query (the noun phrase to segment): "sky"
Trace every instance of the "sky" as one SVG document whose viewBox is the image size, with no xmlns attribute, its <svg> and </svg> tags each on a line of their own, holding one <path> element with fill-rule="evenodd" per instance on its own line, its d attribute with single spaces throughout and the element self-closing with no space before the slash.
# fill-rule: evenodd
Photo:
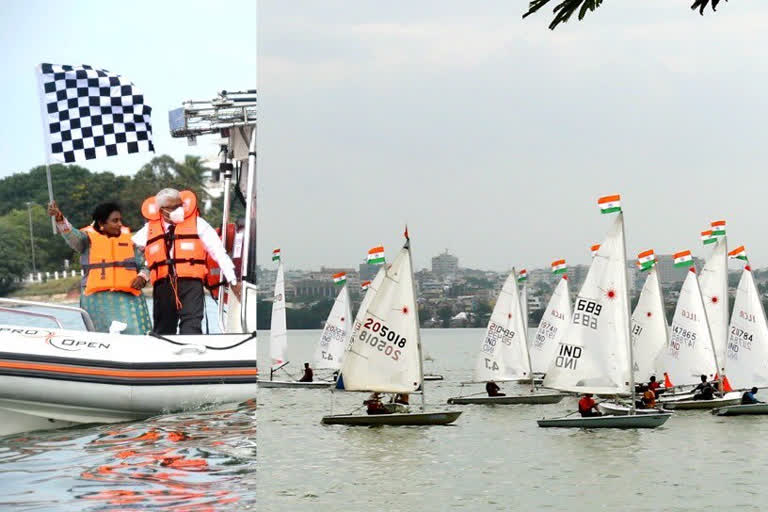
<svg viewBox="0 0 768 512">
<path fill-rule="evenodd" d="M 195 149 L 167 136 L 167 111 L 188 98 L 208 98 L 222 88 L 249 87 L 258 80 L 260 110 L 258 132 L 259 262 L 271 269 L 270 250 L 279 246 L 288 269 L 357 266 L 369 248 L 383 243 L 390 261 L 402 241 L 403 227 L 408 223 L 416 268 L 429 267 L 430 258 L 446 249 L 459 257 L 460 266 L 496 270 L 543 267 L 562 257 L 572 264 L 589 263 L 591 246 L 605 236 L 610 219 L 600 215 L 595 201 L 602 195 L 621 193 L 626 219 L 628 258 L 650 247 L 663 254 L 691 248 L 698 257 L 706 255 L 698 236 L 714 220 L 727 219 L 730 245 L 745 245 L 755 267 L 768 266 L 768 238 L 762 236 L 766 190 L 762 167 L 768 155 L 766 136 L 768 73 L 768 4 L 759 0 L 722 3 L 717 12 L 700 16 L 681 1 L 608 2 L 581 22 L 573 21 L 550 32 L 551 9 L 522 20 L 526 1 L 492 0 L 478 4 L 461 1 L 265 1 L 230 6 L 226 16 L 206 3 L 140 3 L 129 12 L 96 2 L 64 7 L 40 3 L 20 4 L 0 21 L 6 75 L 19 78 L 0 82 L 0 108 L 13 122 L 0 126 L 1 176 L 42 163 L 42 139 L 33 68 L 39 62 L 83 62 L 122 72 L 141 88 L 154 111 L 155 143 L 159 154 L 212 154 L 216 148 L 201 140 Z M 152 155 L 90 163 L 89 169 L 132 173 Z M 65 34 L 51 36 L 66 25 Z"/>
</svg>

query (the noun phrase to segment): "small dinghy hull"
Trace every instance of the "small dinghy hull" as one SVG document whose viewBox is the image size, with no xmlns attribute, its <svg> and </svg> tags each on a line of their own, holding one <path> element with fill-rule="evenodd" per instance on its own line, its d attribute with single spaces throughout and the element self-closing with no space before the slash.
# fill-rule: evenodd
<svg viewBox="0 0 768 512">
<path fill-rule="evenodd" d="M 402 426 L 445 425 L 452 423 L 461 415 L 462 411 L 440 411 L 442 412 L 418 413 L 401 413 L 370 415 L 331 415 L 322 417 L 322 423 L 328 425 L 371 426 L 383 425 Z"/>
<path fill-rule="evenodd" d="M 669 401 L 664 403 L 665 408 L 673 410 L 696 410 L 711 409 L 728 406 L 739 405 L 741 401 L 741 394 L 737 392 L 731 392 L 733 393 L 728 393 L 723 397 L 710 400 L 687 400 Z"/>
<path fill-rule="evenodd" d="M 426 374 L 422 377 L 424 381 L 439 381 L 444 380 L 444 376 L 443 375 L 435 374 Z"/>
<path fill-rule="evenodd" d="M 623 416 L 629 414 L 629 407 L 623 404 L 609 403 L 600 403 L 598 406 L 599 410 L 605 414 L 610 415 Z M 661 408 L 643 409 L 635 408 L 635 414 L 642 415 L 664 413 L 668 413 L 672 411 Z"/>
<path fill-rule="evenodd" d="M 465 405 L 469 404 L 484 405 L 502 405 L 525 404 L 552 404 L 559 403 L 566 395 L 559 393 L 543 393 L 537 394 L 503 396 L 495 396 L 491 397 L 487 396 L 467 397 L 452 397 L 447 400 L 447 404 Z"/>
<path fill-rule="evenodd" d="M 301 382 L 297 381 L 266 380 L 258 380 L 258 388 L 281 388 L 304 389 L 327 389 L 334 383 L 326 381 Z"/>
<path fill-rule="evenodd" d="M 537 421 L 539 427 L 576 428 L 585 428 L 589 429 L 600 428 L 617 428 L 621 429 L 638 428 L 655 428 L 664 424 L 672 414 L 666 413 L 660 414 L 654 414 L 614 416 L 612 415 L 605 416 L 585 417 L 542 419 Z"/>
<path fill-rule="evenodd" d="M 764 403 L 759 403 L 757 404 L 744 404 L 725 406 L 712 410 L 712 414 L 719 416 L 753 415 L 763 415 L 768 414 L 768 404 Z"/>
</svg>

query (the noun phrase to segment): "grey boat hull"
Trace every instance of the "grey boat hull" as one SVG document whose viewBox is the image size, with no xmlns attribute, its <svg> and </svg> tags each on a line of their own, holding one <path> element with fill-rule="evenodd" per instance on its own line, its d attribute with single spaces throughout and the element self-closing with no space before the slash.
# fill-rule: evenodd
<svg viewBox="0 0 768 512">
<path fill-rule="evenodd" d="M 439 381 L 444 380 L 444 376 L 439 374 L 426 374 L 422 377 L 424 381 Z"/>
<path fill-rule="evenodd" d="M 558 418 L 537 420 L 538 427 L 577 428 L 617 428 L 621 429 L 638 428 L 655 428 L 664 424 L 671 415 L 668 413 L 652 414 L 637 415 L 584 417 L 568 418 Z"/>
<path fill-rule="evenodd" d="M 517 395 L 507 396 L 497 396 L 491 397 L 487 396 L 469 397 L 452 397 L 447 400 L 447 404 L 465 405 L 469 404 L 484 405 L 502 405 L 525 404 L 552 404 L 559 403 L 566 395 L 558 393 L 542 393 L 540 394 Z"/>
<path fill-rule="evenodd" d="M 261 388 L 282 388 L 305 389 L 327 389 L 334 383 L 326 381 L 303 382 L 295 381 L 267 380 L 259 380 L 257 384 Z"/>
<path fill-rule="evenodd" d="M 372 426 L 383 425 L 403 426 L 410 425 L 445 425 L 453 422 L 461 415 L 462 411 L 440 411 L 442 412 L 420 413 L 400 413 L 373 415 L 331 415 L 322 417 L 322 423 L 328 425 Z"/>
<path fill-rule="evenodd" d="M 768 404 L 764 403 L 757 404 L 734 405 L 721 407 L 711 411 L 713 415 L 722 416 L 751 415 L 763 415 L 768 414 Z"/>
<path fill-rule="evenodd" d="M 735 405 L 739 405 L 741 401 L 741 394 L 737 392 L 727 394 L 723 397 L 710 400 L 689 400 L 669 401 L 664 403 L 665 408 L 673 410 L 696 410 L 711 409 Z"/>
</svg>

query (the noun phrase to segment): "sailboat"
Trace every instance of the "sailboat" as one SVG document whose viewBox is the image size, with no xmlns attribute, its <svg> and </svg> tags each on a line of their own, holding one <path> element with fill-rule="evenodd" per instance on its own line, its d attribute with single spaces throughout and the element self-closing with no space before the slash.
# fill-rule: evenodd
<svg viewBox="0 0 768 512">
<path fill-rule="evenodd" d="M 529 342 L 529 352 L 531 360 L 531 368 L 534 375 L 544 375 L 546 372 L 558 346 L 559 342 L 571 320 L 571 305 L 565 260 L 558 260 L 552 263 L 553 273 L 559 277 L 559 281 L 542 316 L 534 338 Z"/>
<path fill-rule="evenodd" d="M 352 315 L 348 285 L 344 283 L 336 298 L 325 324 L 315 351 L 314 360 L 314 369 L 335 372 L 340 369 L 348 337 L 352 330 Z"/>
<path fill-rule="evenodd" d="M 674 264 L 678 267 L 690 267 L 681 289 L 672 323 L 669 341 L 666 350 L 662 350 L 656 367 L 664 372 L 666 381 L 676 386 L 693 385 L 700 383 L 700 375 L 706 375 L 708 379 L 713 379 L 717 373 L 718 363 L 716 350 L 713 341 L 702 294 L 690 250 L 674 253 Z M 722 397 L 711 400 L 693 400 L 692 395 L 671 396 L 665 395 L 659 398 L 667 409 L 702 409 L 734 404 L 741 398 L 730 393 Z"/>
<path fill-rule="evenodd" d="M 723 382 L 725 378 L 726 346 L 728 337 L 729 315 L 727 239 L 725 229 L 725 220 L 711 222 L 711 229 L 701 233 L 704 245 L 714 244 L 712 252 L 706 260 L 699 277 L 700 288 L 709 325 L 716 358 L 720 365 L 717 370 L 716 376 Z"/>
<path fill-rule="evenodd" d="M 631 395 L 629 415 L 609 415 L 585 417 L 566 417 L 538 420 L 539 427 L 602 428 L 655 428 L 666 422 L 671 414 L 663 413 L 636 415 L 634 408 L 634 383 L 631 345 L 629 303 L 623 212 L 620 205 L 620 195 L 602 197 L 597 201 L 603 213 L 618 213 L 608 234 L 592 261 L 584 283 L 576 300 L 572 319 L 547 372 L 543 386 L 563 391 L 607 395 Z"/>
<path fill-rule="evenodd" d="M 275 373 L 286 366 L 289 362 L 287 358 L 287 333 L 285 292 L 283 262 L 280 249 L 274 249 L 272 257 L 273 261 L 278 261 L 278 265 L 275 283 L 270 330 L 270 356 L 271 360 L 270 375 L 270 381 L 259 379 L 258 384 L 260 388 L 302 388 L 307 389 L 328 388 L 332 382 L 326 381 L 300 382 L 296 380 L 277 380 L 273 378 Z"/>
<path fill-rule="evenodd" d="M 478 355 L 474 372 L 474 382 L 531 382 L 532 374 L 522 304 L 518 288 L 519 277 L 513 269 L 507 278 L 500 292 L 490 318 Z M 479 396 L 474 395 L 448 398 L 448 404 L 547 404 L 560 402 L 564 396 L 560 393 L 535 393 L 535 382 L 530 393 L 522 395 Z"/>
<path fill-rule="evenodd" d="M 750 265 L 746 263 L 737 290 L 729 330 L 729 336 L 725 364 L 731 384 L 737 389 L 748 389 L 752 387 L 768 387 L 768 323 L 758 290 L 755 284 Z M 751 414 L 768 414 L 768 403 L 733 405 L 715 409 L 711 412 L 716 415 L 725 416 Z M 730 257 L 746 260 L 744 247 L 742 246 L 729 253 Z"/>
<path fill-rule="evenodd" d="M 350 341 L 346 349 L 340 376 L 337 380 L 336 389 L 347 391 L 408 394 L 421 391 L 422 402 L 421 406 L 422 412 L 399 412 L 375 415 L 345 414 L 323 416 L 322 424 L 338 424 L 358 426 L 385 425 L 441 425 L 453 422 L 460 416 L 461 411 L 424 412 L 424 391 L 422 349 L 411 259 L 410 240 L 406 229 L 406 242 L 389 268 L 381 267 L 382 280 L 366 309 L 360 311 L 361 323 L 355 323 Z"/>
<path fill-rule="evenodd" d="M 635 382 L 647 382 L 651 377 L 656 375 L 656 361 L 660 353 L 668 344 L 669 337 L 660 283 L 656 266 L 657 261 L 653 249 L 638 253 L 637 265 L 640 271 L 647 272 L 647 276 L 631 318 L 632 325 L 631 338 L 634 364 L 633 369 Z M 628 405 L 609 402 L 603 402 L 598 406 L 601 411 L 610 414 L 627 414 L 630 408 Z M 657 412 L 661 409 L 638 409 L 636 413 L 645 414 Z"/>
</svg>

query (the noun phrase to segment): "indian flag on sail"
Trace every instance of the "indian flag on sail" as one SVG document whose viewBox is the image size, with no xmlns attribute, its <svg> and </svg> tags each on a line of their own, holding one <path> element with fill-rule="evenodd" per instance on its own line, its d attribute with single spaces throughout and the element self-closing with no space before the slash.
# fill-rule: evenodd
<svg viewBox="0 0 768 512">
<path fill-rule="evenodd" d="M 675 267 L 689 267 L 695 264 L 694 263 L 690 250 L 680 252 L 673 254 L 674 264 Z"/>
<path fill-rule="evenodd" d="M 733 250 L 728 253 L 728 256 L 731 258 L 738 259 L 746 261 L 748 260 L 746 254 L 745 249 L 746 248 L 742 245 Z"/>
<path fill-rule="evenodd" d="M 379 246 L 373 248 L 368 251 L 367 260 L 367 264 L 381 264 L 385 263 L 385 259 L 384 250 L 383 246 Z"/>
<path fill-rule="evenodd" d="M 370 280 L 366 280 L 366 281 L 361 282 L 361 289 L 363 290 L 367 290 L 370 286 L 371 285 L 371 281 Z"/>
<path fill-rule="evenodd" d="M 333 275 L 333 280 L 334 284 L 339 285 L 344 285 L 346 282 L 346 274 L 345 272 L 341 272 Z"/>
<path fill-rule="evenodd" d="M 521 269 L 518 273 L 517 281 L 520 282 L 525 282 L 528 278 L 528 274 L 526 269 Z"/>
<path fill-rule="evenodd" d="M 595 244 L 591 246 L 591 251 L 592 257 L 595 257 L 597 254 L 599 250 L 600 246 L 600 244 Z"/>
<path fill-rule="evenodd" d="M 279 261 L 281 256 L 281 251 L 279 248 L 272 250 L 272 261 Z"/>
<path fill-rule="evenodd" d="M 637 265 L 641 271 L 645 271 L 650 269 L 654 266 L 656 262 L 654 250 L 650 249 L 652 250 L 647 250 L 640 253 L 638 255 Z"/>
<path fill-rule="evenodd" d="M 566 273 L 567 269 L 566 264 L 566 260 L 562 259 L 551 262 L 552 273 L 557 275 L 558 274 L 562 274 Z"/>
<path fill-rule="evenodd" d="M 621 212 L 620 195 L 611 195 L 609 196 L 605 196 L 598 199 L 598 205 L 600 208 L 602 214 L 607 214 L 617 212 Z"/>
<path fill-rule="evenodd" d="M 721 236 L 726 236 L 726 220 L 719 220 L 717 221 L 711 222 L 712 235 L 716 237 Z"/>
<path fill-rule="evenodd" d="M 711 230 L 703 231 L 701 233 L 701 240 L 704 245 L 705 245 L 717 242 L 717 237 L 713 235 L 713 230 L 709 229 Z"/>
</svg>

